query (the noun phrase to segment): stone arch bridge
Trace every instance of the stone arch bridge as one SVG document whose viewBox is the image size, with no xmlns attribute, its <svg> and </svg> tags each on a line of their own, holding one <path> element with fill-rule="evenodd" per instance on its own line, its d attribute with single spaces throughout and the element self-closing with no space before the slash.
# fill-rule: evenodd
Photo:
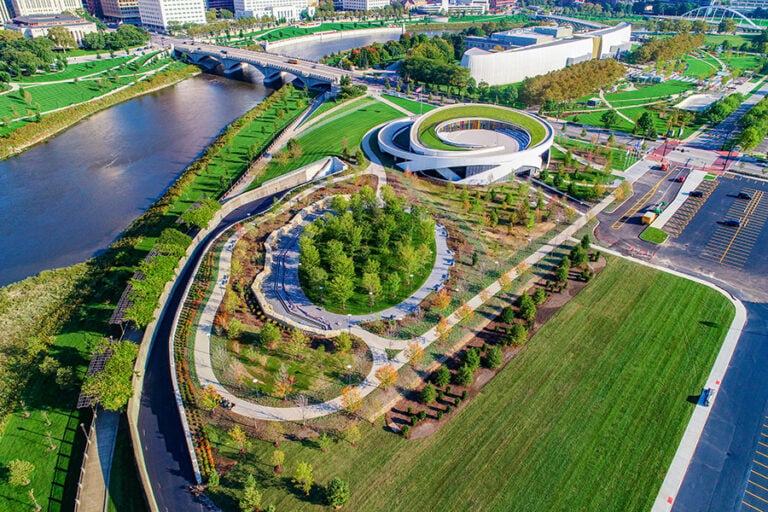
<svg viewBox="0 0 768 512">
<path fill-rule="evenodd" d="M 309 88 L 331 89 L 338 85 L 342 76 L 350 73 L 340 69 L 310 61 L 282 56 L 276 54 L 214 45 L 194 44 L 174 44 L 174 53 L 179 57 L 185 57 L 188 62 L 199 66 L 208 71 L 220 70 L 226 75 L 231 75 L 246 72 L 249 67 L 257 70 L 263 77 L 264 83 L 273 83 L 294 78 Z"/>
</svg>

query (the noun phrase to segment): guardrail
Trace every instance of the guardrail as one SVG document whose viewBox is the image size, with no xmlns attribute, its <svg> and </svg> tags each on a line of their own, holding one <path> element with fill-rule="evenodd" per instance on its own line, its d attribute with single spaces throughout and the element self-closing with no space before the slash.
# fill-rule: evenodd
<svg viewBox="0 0 768 512">
<path fill-rule="evenodd" d="M 93 414 L 89 428 L 86 434 L 84 424 L 81 423 L 80 425 L 86 435 L 86 446 L 84 452 L 79 475 L 75 499 L 74 500 L 74 512 L 78 512 L 80 505 L 80 496 L 83 486 L 83 480 L 85 473 L 85 468 L 88 460 L 90 447 L 92 444 L 92 440 L 95 430 L 95 423 L 98 415 L 95 409 L 93 409 Z"/>
</svg>

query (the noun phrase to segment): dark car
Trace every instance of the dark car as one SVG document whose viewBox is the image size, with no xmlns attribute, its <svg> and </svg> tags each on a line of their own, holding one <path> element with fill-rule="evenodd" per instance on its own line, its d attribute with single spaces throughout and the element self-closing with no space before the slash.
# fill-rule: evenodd
<svg viewBox="0 0 768 512">
<path fill-rule="evenodd" d="M 736 219 L 728 219 L 724 221 L 723 220 L 723 225 L 731 227 L 740 227 L 741 223 L 740 220 Z"/>
<path fill-rule="evenodd" d="M 689 193 L 689 197 L 693 197 L 698 198 L 703 197 L 703 192 L 694 190 Z"/>
<path fill-rule="evenodd" d="M 750 200 L 752 199 L 752 195 L 746 192 L 740 192 L 737 194 L 737 198 L 740 199 Z"/>
</svg>

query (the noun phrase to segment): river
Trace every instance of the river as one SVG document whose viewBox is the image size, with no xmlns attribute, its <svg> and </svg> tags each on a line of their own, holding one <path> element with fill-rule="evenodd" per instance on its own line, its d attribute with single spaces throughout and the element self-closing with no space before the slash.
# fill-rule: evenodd
<svg viewBox="0 0 768 512">
<path fill-rule="evenodd" d="M 91 117 L 48 141 L 10 159 L 0 162 L 0 285 L 8 284 L 44 270 L 82 262 L 107 247 L 130 223 L 163 194 L 179 175 L 215 138 L 222 128 L 264 99 L 272 90 L 260 86 L 209 75 L 202 75 L 165 89 L 110 108 Z"/>
</svg>

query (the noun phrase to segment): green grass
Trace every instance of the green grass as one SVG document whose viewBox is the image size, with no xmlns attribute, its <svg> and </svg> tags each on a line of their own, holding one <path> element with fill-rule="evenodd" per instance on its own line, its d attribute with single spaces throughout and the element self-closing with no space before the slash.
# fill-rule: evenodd
<svg viewBox="0 0 768 512">
<path fill-rule="evenodd" d="M 327 122 L 338 117 L 342 117 L 351 111 L 353 111 L 363 107 L 363 106 L 373 104 L 376 100 L 369 96 L 363 96 L 365 97 L 356 98 L 343 102 L 326 102 L 317 110 L 327 107 L 321 112 L 316 112 L 309 118 L 312 119 L 317 117 L 321 114 L 335 107 L 340 106 L 340 108 L 322 122 Z"/>
<path fill-rule="evenodd" d="M 670 95 L 682 93 L 695 88 L 695 84 L 673 80 L 640 88 L 635 90 L 615 93 L 605 95 L 606 99 L 615 107 L 620 107 L 654 101 Z"/>
<path fill-rule="evenodd" d="M 664 242 L 668 238 L 668 234 L 660 229 L 649 226 L 639 235 L 640 239 L 656 244 L 660 244 Z"/>
<path fill-rule="evenodd" d="M 345 101 L 340 102 L 334 101 L 326 101 L 317 108 L 307 120 L 306 122 L 313 120 L 328 111 L 345 103 Z M 339 109 L 340 112 L 343 109 Z M 355 100 L 359 101 L 360 99 Z"/>
<path fill-rule="evenodd" d="M 445 144 L 438 138 L 435 132 L 436 126 L 445 121 L 464 117 L 475 118 L 480 117 L 509 122 L 526 130 L 531 136 L 530 146 L 532 147 L 543 141 L 547 133 L 543 124 L 538 121 L 520 113 L 490 106 L 463 105 L 444 110 L 424 117 L 418 135 L 420 140 L 425 146 L 436 149 L 449 150 L 461 150 L 462 148 Z"/>
<path fill-rule="evenodd" d="M 687 68 L 682 74 L 687 77 L 695 78 L 699 79 L 711 76 L 720 70 L 720 66 L 710 56 L 709 60 L 702 57 L 696 58 L 689 56 L 686 58 Z"/>
<path fill-rule="evenodd" d="M 626 150 L 615 148 L 610 148 L 611 161 L 613 162 L 613 168 L 624 171 L 639 160 L 634 155 L 628 155 Z M 581 141 L 576 139 L 559 136 L 555 138 L 556 143 L 565 148 L 574 151 L 578 150 L 585 151 L 595 151 L 598 147 L 592 143 Z M 614 176 L 605 176 L 605 181 L 599 182 L 607 183 L 613 180 Z M 605 146 L 605 141 L 601 141 L 599 145 L 602 150 Z"/>
<path fill-rule="evenodd" d="M 328 156 L 343 156 L 343 144 L 345 140 L 352 156 L 367 131 L 380 124 L 390 120 L 402 117 L 402 113 L 378 101 L 371 99 L 371 101 L 362 101 L 353 106 L 347 106 L 346 114 L 339 116 L 334 115 L 310 127 L 297 138 L 303 149 L 302 156 L 281 164 L 275 160 L 271 161 L 266 170 L 250 187 L 253 188 L 270 179 L 277 177 Z"/>
<path fill-rule="evenodd" d="M 434 110 L 436 107 L 432 105 L 396 96 L 386 95 L 385 99 L 415 114 L 424 113 Z"/>
<path fill-rule="evenodd" d="M 139 479 L 126 417 L 121 416 L 117 435 L 112 468 L 110 474 L 108 512 L 147 512 L 144 497 L 144 492 Z"/>
<path fill-rule="evenodd" d="M 686 398 L 699 393 L 734 314 L 733 306 L 717 292 L 699 284 L 618 259 L 611 259 L 608 267 L 531 339 L 526 349 L 483 389 L 482 393 L 431 437 L 411 442 L 385 431 L 380 423 L 363 429 L 364 436 L 357 448 L 339 442 L 325 455 L 308 443 L 286 442 L 279 448 L 286 452 L 286 473 L 276 476 L 267 463 L 274 447 L 260 440 L 223 480 L 224 488 L 213 494 L 225 511 L 234 511 L 247 472 L 253 472 L 264 494 L 263 504 L 276 504 L 278 510 L 322 510 L 318 491 L 307 497 L 295 491 L 289 481 L 299 460 L 312 464 L 317 485 L 324 485 L 335 475 L 351 483 L 350 511 L 472 510 L 512 510 L 519 512 L 566 510 L 624 511 L 649 510 L 695 405 Z M 214 443 L 226 456 L 237 458 L 236 450 L 211 428 Z"/>
<path fill-rule="evenodd" d="M 723 55 L 719 55 L 720 59 L 733 69 L 734 72 L 739 73 L 749 70 L 759 73 L 763 59 L 761 57 L 754 55 L 750 55 L 732 54 L 731 56 Z"/>
<path fill-rule="evenodd" d="M 22 78 L 21 82 L 41 82 L 67 80 L 75 78 L 102 72 L 121 65 L 128 61 L 130 57 L 119 57 L 119 58 L 99 60 L 85 63 L 71 64 L 64 71 L 49 73 L 42 73 L 24 77 Z"/>
</svg>

